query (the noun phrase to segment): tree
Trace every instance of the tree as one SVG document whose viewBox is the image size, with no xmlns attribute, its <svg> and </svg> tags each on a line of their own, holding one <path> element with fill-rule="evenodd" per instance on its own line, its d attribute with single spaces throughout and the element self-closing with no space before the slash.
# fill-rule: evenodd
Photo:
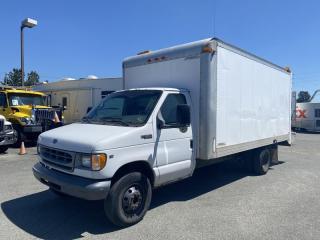
<svg viewBox="0 0 320 240">
<path fill-rule="evenodd" d="M 300 91 L 298 95 L 298 97 L 297 102 L 299 103 L 303 102 L 307 102 L 310 101 L 311 96 L 310 95 L 308 91 Z"/>
<path fill-rule="evenodd" d="M 21 69 L 16 68 L 12 68 L 14 69 L 8 73 L 5 74 L 4 81 L 1 83 L 4 84 L 12 86 L 21 86 L 22 81 L 21 80 Z"/>
<path fill-rule="evenodd" d="M 14 69 L 8 73 L 6 73 L 2 82 L 0 83 L 3 84 L 11 86 L 21 86 L 22 84 L 21 69 L 16 68 L 12 68 Z M 31 86 L 37 84 L 35 83 L 39 83 L 39 79 L 40 79 L 39 75 L 36 71 L 32 71 L 27 74 L 27 80 L 26 80 L 24 85 L 27 86 Z"/>
<path fill-rule="evenodd" d="M 32 72 L 28 73 L 26 83 L 25 81 L 25 86 L 32 86 L 37 84 L 38 82 L 39 84 L 39 78 L 40 78 L 38 73 L 35 71 L 30 71 Z"/>
</svg>

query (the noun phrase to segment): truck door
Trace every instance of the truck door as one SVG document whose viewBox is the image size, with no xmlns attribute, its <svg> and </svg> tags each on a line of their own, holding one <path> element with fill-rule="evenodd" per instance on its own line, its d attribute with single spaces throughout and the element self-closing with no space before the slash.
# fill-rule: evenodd
<svg viewBox="0 0 320 240">
<path fill-rule="evenodd" d="M 185 95 L 180 93 L 172 93 L 168 94 L 159 111 L 157 117 L 157 121 L 165 124 L 161 128 L 157 122 L 157 152 L 156 156 L 158 169 L 160 174 L 160 184 L 165 183 L 189 176 L 193 172 L 192 156 L 193 152 L 192 139 L 192 130 L 191 126 L 181 127 L 177 126 L 177 106 L 181 104 L 186 104 L 191 105 L 186 99 Z"/>
<path fill-rule="evenodd" d="M 7 102 L 6 95 L 5 93 L 0 92 L 0 114 L 6 116 L 4 117 L 8 118 L 9 111 Z"/>
<path fill-rule="evenodd" d="M 59 102 L 58 103 L 60 106 L 65 108 L 64 113 L 63 111 L 64 119 L 65 123 L 70 123 L 72 119 L 72 111 L 70 103 L 71 99 L 70 98 L 70 94 L 68 93 L 63 93 L 59 96 L 61 96 L 61 98 Z"/>
</svg>

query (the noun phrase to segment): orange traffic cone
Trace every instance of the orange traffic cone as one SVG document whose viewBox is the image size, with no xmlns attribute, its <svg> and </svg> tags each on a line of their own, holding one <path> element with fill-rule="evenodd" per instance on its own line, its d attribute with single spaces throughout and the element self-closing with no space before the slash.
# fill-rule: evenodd
<svg viewBox="0 0 320 240">
<path fill-rule="evenodd" d="M 56 123 L 60 123 L 60 120 L 56 112 L 55 113 L 53 122 Z"/>
<path fill-rule="evenodd" d="M 20 148 L 19 155 L 23 155 L 27 154 L 24 143 L 22 140 Z"/>
</svg>

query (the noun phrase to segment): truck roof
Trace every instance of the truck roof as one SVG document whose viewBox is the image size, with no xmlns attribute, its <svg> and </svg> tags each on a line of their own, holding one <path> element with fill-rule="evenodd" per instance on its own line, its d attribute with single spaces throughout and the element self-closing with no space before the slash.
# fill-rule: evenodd
<svg viewBox="0 0 320 240">
<path fill-rule="evenodd" d="M 156 87 L 145 87 L 143 88 L 133 88 L 124 90 L 120 90 L 120 91 L 133 90 L 154 90 L 165 91 L 178 92 L 182 91 L 184 92 L 189 90 L 182 88 L 172 88 Z"/>
<path fill-rule="evenodd" d="M 29 90 L 15 89 L 14 88 L 10 89 L 6 88 L 8 89 L 1 89 L 0 87 L 0 92 L 15 93 L 30 94 L 38 95 L 43 96 L 45 96 L 45 94 L 43 93 Z"/>
<path fill-rule="evenodd" d="M 217 38 L 209 38 L 205 39 L 188 43 L 174 46 L 154 51 L 145 51 L 140 54 L 123 59 L 123 67 L 132 67 L 141 65 L 148 64 L 148 59 L 152 59 L 164 57 L 166 58 L 164 60 L 179 58 L 188 57 L 197 55 L 201 53 L 203 48 L 207 46 L 213 46 L 215 42 L 218 45 L 238 53 L 249 58 L 284 72 L 291 74 L 289 69 L 285 67 L 282 67 L 269 61 L 255 55 L 235 46 L 225 42 Z"/>
</svg>

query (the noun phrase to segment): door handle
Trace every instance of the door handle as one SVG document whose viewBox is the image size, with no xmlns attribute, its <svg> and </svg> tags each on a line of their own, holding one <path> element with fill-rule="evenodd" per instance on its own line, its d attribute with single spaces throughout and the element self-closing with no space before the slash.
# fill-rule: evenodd
<svg viewBox="0 0 320 240">
<path fill-rule="evenodd" d="M 148 134 L 146 135 L 141 135 L 141 138 L 144 139 L 151 139 L 152 138 L 152 134 Z"/>
</svg>

